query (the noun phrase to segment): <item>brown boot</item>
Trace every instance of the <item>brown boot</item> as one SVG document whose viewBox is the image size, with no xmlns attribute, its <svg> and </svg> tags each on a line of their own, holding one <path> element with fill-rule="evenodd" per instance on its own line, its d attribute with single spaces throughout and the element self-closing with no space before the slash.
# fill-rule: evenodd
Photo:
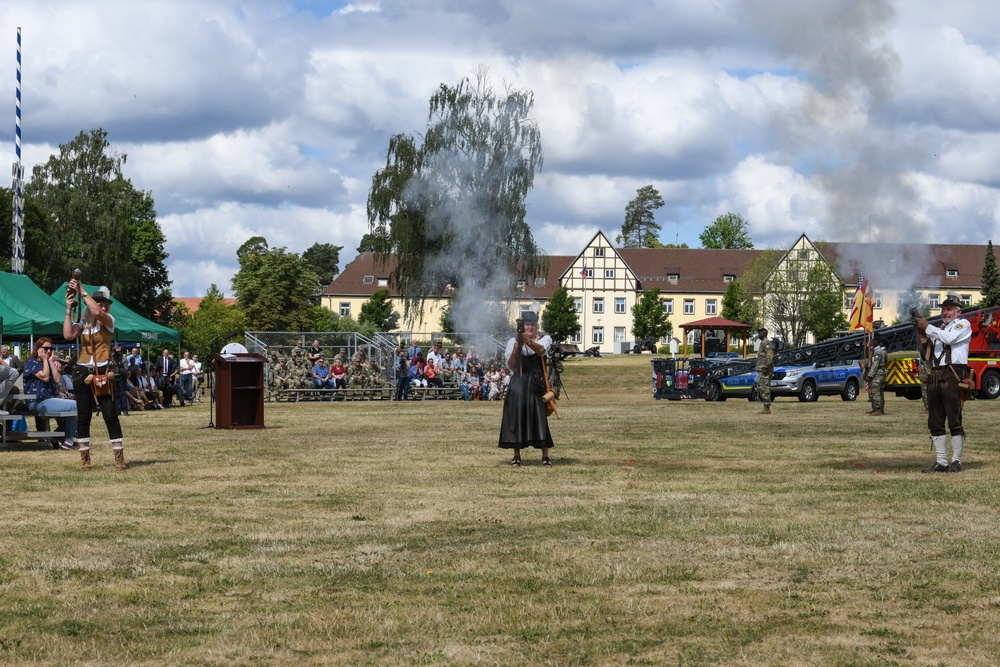
<svg viewBox="0 0 1000 667">
<path fill-rule="evenodd" d="M 770 406 L 769 405 L 765 405 L 759 414 L 771 414 Z"/>
<path fill-rule="evenodd" d="M 876 409 L 872 411 L 871 415 L 874 416 L 885 416 L 884 410 L 880 409 Z"/>
<path fill-rule="evenodd" d="M 80 452 L 80 457 L 81 463 L 80 468 L 86 470 L 92 468 L 90 450 L 88 449 L 85 450 L 81 449 Z"/>
<path fill-rule="evenodd" d="M 126 465 L 122 447 L 117 449 L 113 449 L 114 460 L 115 462 L 115 467 L 122 470 L 126 469 Z"/>
</svg>

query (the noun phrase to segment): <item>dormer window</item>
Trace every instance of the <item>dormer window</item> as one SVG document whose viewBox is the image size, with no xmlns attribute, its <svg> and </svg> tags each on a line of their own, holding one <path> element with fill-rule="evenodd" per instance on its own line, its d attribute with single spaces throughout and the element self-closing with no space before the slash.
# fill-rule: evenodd
<svg viewBox="0 0 1000 667">
<path fill-rule="evenodd" d="M 383 287 L 388 286 L 388 279 L 386 278 L 378 278 L 378 286 Z"/>
<path fill-rule="evenodd" d="M 375 275 L 365 275 L 362 282 L 366 285 L 370 285 L 374 284 L 375 279 Z"/>
<path fill-rule="evenodd" d="M 546 278 L 544 277 L 538 277 L 534 278 L 534 286 L 538 287 L 542 287 L 546 285 Z"/>
<path fill-rule="evenodd" d="M 669 281 L 673 282 L 677 282 L 679 279 L 679 274 L 677 273 L 669 273 L 667 277 Z"/>
<path fill-rule="evenodd" d="M 955 278 L 959 276 L 959 272 L 957 268 L 948 268 L 946 271 L 946 276 L 950 278 Z"/>
<path fill-rule="evenodd" d="M 724 274 L 724 282 L 728 282 L 727 283 L 735 281 L 736 277 L 735 275 L 731 274 Z"/>
<path fill-rule="evenodd" d="M 519 291 L 523 291 L 524 290 L 526 285 L 526 281 L 524 280 L 518 280 L 516 284 L 516 286 Z"/>
</svg>

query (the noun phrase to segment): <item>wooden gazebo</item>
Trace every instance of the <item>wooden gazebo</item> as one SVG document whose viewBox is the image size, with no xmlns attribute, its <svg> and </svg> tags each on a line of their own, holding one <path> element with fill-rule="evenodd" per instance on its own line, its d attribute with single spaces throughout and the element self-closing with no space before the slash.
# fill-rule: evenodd
<svg viewBox="0 0 1000 667">
<path fill-rule="evenodd" d="M 747 356 L 749 332 L 752 326 L 720 317 L 712 317 L 682 325 L 684 346 L 684 356 L 688 354 L 688 331 L 693 330 L 701 330 L 701 356 L 705 357 L 706 332 L 720 329 L 724 331 L 727 351 L 728 351 L 728 343 L 732 332 L 737 332 L 743 341 L 743 357 Z"/>
</svg>

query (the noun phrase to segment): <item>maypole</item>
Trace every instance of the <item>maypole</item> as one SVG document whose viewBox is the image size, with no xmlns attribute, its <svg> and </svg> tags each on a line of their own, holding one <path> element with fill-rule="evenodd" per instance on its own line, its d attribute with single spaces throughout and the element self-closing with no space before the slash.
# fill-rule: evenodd
<svg viewBox="0 0 1000 667">
<path fill-rule="evenodd" d="M 13 254 L 11 268 L 13 273 L 22 275 L 24 254 L 23 203 L 22 193 L 23 183 L 23 168 L 21 162 L 21 28 L 17 27 L 17 34 L 16 105 L 15 128 L 15 150 L 16 158 L 12 170 L 13 181 L 12 185 L 13 195 Z"/>
</svg>

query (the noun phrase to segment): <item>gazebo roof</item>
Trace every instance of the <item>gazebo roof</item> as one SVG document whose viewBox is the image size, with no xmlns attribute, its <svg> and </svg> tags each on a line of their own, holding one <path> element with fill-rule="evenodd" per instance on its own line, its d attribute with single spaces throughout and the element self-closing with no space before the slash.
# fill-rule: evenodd
<svg viewBox="0 0 1000 667">
<path fill-rule="evenodd" d="M 752 326 L 720 317 L 712 317 L 681 325 L 681 329 L 691 329 L 695 328 L 704 329 L 750 329 Z"/>
</svg>

